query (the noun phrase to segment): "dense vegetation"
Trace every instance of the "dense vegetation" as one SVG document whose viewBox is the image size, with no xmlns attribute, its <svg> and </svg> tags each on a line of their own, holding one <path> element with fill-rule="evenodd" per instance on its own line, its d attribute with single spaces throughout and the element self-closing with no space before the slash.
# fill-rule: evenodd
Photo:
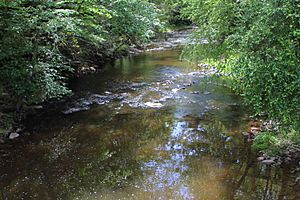
<svg viewBox="0 0 300 200">
<path fill-rule="evenodd" d="M 300 0 L 267 0 L 263 1 L 259 0 L 186 0 L 181 2 L 183 15 L 194 22 L 199 27 L 195 32 L 193 38 L 195 44 L 188 47 L 184 55 L 194 61 L 205 60 L 208 62 L 217 62 L 217 66 L 224 72 L 230 75 L 233 81 L 233 87 L 243 96 L 245 100 L 254 110 L 255 114 L 266 113 L 267 117 L 281 124 L 280 130 L 275 133 L 268 133 L 259 135 L 256 139 L 255 147 L 260 150 L 264 150 L 270 153 L 278 152 L 278 147 L 284 149 L 296 145 L 299 149 L 300 141 L 299 125 L 300 117 L 300 69 Z"/>
<path fill-rule="evenodd" d="M 154 4 L 144 0 L 55 0 L 18 0 L 14 1 L 6 0 L 0 0 L 0 7 L 0 86 L 0 99 L 3 104 L 2 110 L 17 111 L 15 117 L 20 118 L 19 113 L 27 106 L 41 103 L 50 99 L 62 97 L 71 92 L 66 86 L 66 78 L 72 72 L 82 66 L 94 64 L 102 64 L 106 58 L 112 58 L 121 53 L 130 45 L 139 45 L 154 36 L 156 31 L 162 28 L 159 11 Z M 1 126 L 6 126 L 4 114 L 1 114 L 2 122 Z"/>
</svg>

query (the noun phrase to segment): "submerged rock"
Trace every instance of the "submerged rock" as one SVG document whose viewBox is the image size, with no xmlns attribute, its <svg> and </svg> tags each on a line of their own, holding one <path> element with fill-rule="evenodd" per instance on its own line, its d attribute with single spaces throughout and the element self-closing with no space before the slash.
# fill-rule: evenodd
<svg viewBox="0 0 300 200">
<path fill-rule="evenodd" d="M 149 107 L 156 108 L 160 108 L 164 106 L 160 103 L 150 102 L 146 102 L 145 105 Z"/>
<path fill-rule="evenodd" d="M 270 159 L 266 160 L 263 160 L 262 163 L 268 165 L 276 164 L 275 163 L 275 161 Z"/>
<path fill-rule="evenodd" d="M 110 102 L 114 97 L 107 96 L 103 95 L 93 94 L 88 98 L 88 102 L 90 102 L 90 104 L 95 104 L 102 105 Z"/>
<path fill-rule="evenodd" d="M 76 112 L 89 110 L 90 107 L 77 107 L 75 108 L 70 108 L 64 111 L 63 110 L 63 114 L 71 114 Z"/>
<path fill-rule="evenodd" d="M 14 132 L 12 132 L 11 134 L 10 132 L 9 139 L 11 139 L 12 140 L 20 136 L 18 133 Z"/>
<path fill-rule="evenodd" d="M 257 158 L 258 161 L 262 161 L 265 160 L 265 157 L 262 156 Z"/>
<path fill-rule="evenodd" d="M 108 103 L 117 98 L 117 96 L 111 93 L 110 95 L 106 95 L 92 94 L 87 97 L 78 99 L 70 105 L 62 112 L 65 114 L 71 114 L 75 112 L 84 111 L 89 110 L 91 106 L 95 104 L 99 105 L 103 105 Z"/>
<path fill-rule="evenodd" d="M 176 88 L 171 90 L 173 91 L 171 92 L 175 93 L 181 89 L 178 88 Z"/>
</svg>

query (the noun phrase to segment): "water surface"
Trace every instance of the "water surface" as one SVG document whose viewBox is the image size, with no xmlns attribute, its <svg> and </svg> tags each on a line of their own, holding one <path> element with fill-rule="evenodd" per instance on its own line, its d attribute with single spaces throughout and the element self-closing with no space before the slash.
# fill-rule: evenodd
<svg viewBox="0 0 300 200">
<path fill-rule="evenodd" d="M 276 168 L 258 163 L 242 133 L 248 129 L 247 114 L 238 97 L 225 86 L 221 78 L 211 76 L 212 71 L 208 71 L 179 60 L 180 49 L 171 49 L 162 51 L 155 51 L 122 59 L 105 67 L 102 72 L 80 78 L 72 83 L 77 96 L 57 113 L 44 115 L 38 119 L 31 119 L 33 134 L 10 142 L 1 147 L 0 178 L 1 199 L 102 199 L 106 200 L 125 199 L 156 199 L 167 200 L 171 199 L 222 200 L 240 199 L 245 200 L 257 200 L 300 199 L 300 186 L 293 184 L 294 176 L 289 174 L 287 169 Z"/>
</svg>

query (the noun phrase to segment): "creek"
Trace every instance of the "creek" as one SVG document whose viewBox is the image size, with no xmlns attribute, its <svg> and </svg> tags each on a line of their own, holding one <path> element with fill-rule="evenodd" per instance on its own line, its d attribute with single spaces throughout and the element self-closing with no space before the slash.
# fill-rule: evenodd
<svg viewBox="0 0 300 200">
<path fill-rule="evenodd" d="M 300 199 L 300 187 L 294 183 L 295 178 L 287 168 L 275 167 L 257 162 L 256 155 L 251 150 L 249 142 L 242 135 L 249 127 L 249 116 L 239 97 L 228 88 L 222 77 L 215 75 L 216 70 L 202 68 L 179 60 L 181 48 L 176 45 L 184 41 L 185 34 L 177 34 L 162 45 L 155 43 L 150 51 L 134 56 L 129 56 L 107 65 L 98 73 L 81 77 L 73 81 L 72 86 L 76 97 L 62 107 L 60 111 L 29 120 L 31 134 L 3 144 L 0 149 L 0 199 L 44 199 L 101 199 L 105 200 L 128 199 L 156 199 L 167 200 L 171 199 L 222 200 L 259 200 Z"/>
</svg>

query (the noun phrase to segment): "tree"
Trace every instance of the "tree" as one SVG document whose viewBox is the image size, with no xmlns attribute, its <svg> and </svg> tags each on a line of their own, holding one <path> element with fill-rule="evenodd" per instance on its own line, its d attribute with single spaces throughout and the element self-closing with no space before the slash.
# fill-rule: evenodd
<svg viewBox="0 0 300 200">
<path fill-rule="evenodd" d="M 200 60 L 213 61 L 218 63 L 219 69 L 229 74 L 234 83 L 233 88 L 244 97 L 246 103 L 253 109 L 256 114 L 266 113 L 270 119 L 274 119 L 282 124 L 280 132 L 276 134 L 276 138 L 277 143 L 285 143 L 286 147 L 293 143 L 300 144 L 300 99 L 300 11 L 300 0 L 288 0 L 284 1 L 278 0 L 203 0 L 184 0 L 183 16 L 187 17 L 197 24 L 199 28 L 195 32 L 193 36 L 193 44 L 187 47 L 184 54 L 187 58 L 196 62 Z M 258 141 L 263 141 L 258 138 Z"/>
<path fill-rule="evenodd" d="M 9 94 L 12 103 L 15 104 L 18 110 L 25 104 L 29 105 L 36 104 L 55 98 L 60 98 L 71 92 L 65 84 L 68 74 L 73 71 L 74 61 L 85 62 L 99 62 L 109 56 L 113 55 L 119 46 L 125 43 L 126 45 L 137 44 L 144 42 L 154 36 L 155 31 L 161 28 L 161 23 L 158 17 L 160 12 L 154 5 L 145 0 L 140 1 L 118 0 L 111 1 L 105 0 L 39 0 L 35 1 L 27 0 L 19 0 L 15 1 L 3 0 L 0 3 L 0 44 L 1 48 L 0 55 L 0 77 L 1 93 Z"/>
</svg>

